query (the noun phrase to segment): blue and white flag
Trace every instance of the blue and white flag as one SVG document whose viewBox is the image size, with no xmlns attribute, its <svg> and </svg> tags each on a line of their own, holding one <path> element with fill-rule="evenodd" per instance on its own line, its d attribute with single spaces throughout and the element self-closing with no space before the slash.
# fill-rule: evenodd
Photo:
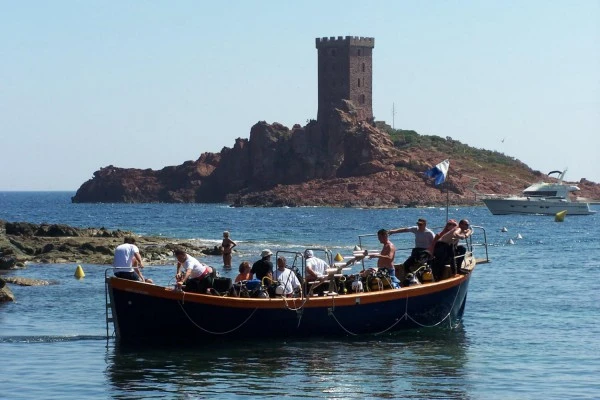
<svg viewBox="0 0 600 400">
<path fill-rule="evenodd" d="M 450 164 L 448 158 L 427 171 L 426 170 L 425 175 L 430 177 L 435 178 L 435 185 L 439 185 L 445 181 L 448 173 L 449 165 Z"/>
</svg>

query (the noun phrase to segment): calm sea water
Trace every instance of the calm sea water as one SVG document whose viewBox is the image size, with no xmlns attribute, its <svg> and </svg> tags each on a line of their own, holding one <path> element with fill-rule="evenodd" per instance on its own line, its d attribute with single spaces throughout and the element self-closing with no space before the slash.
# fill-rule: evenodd
<svg viewBox="0 0 600 400">
<path fill-rule="evenodd" d="M 8 274 L 52 280 L 55 284 L 44 287 L 10 286 L 18 302 L 0 304 L 0 360 L 2 380 L 0 399 L 151 398 L 249 398 L 264 397 L 354 399 L 372 398 L 533 399 L 600 398 L 600 215 L 571 217 L 557 224 L 551 216 L 492 216 L 485 207 L 449 209 L 450 218 L 465 218 L 486 229 L 492 263 L 478 266 L 472 277 L 463 325 L 456 330 L 421 330 L 381 337 L 370 337 L 237 343 L 226 343 L 210 348 L 199 347 L 193 337 L 183 338 L 190 345 L 183 348 L 122 348 L 106 337 L 104 277 L 106 266 L 83 264 L 85 279 L 74 279 L 75 264 L 35 265 Z M 418 217 L 428 218 L 431 227 L 444 224 L 445 208 L 377 210 L 316 208 L 230 208 L 225 205 L 174 205 L 70 204 L 71 193 L 5 193 L 0 193 L 0 220 L 59 223 L 77 226 L 132 230 L 143 235 L 159 235 L 207 244 L 219 244 L 222 231 L 227 229 L 238 244 L 234 265 L 243 260 L 255 261 L 261 249 L 298 249 L 322 246 L 344 254 L 357 243 L 358 234 L 375 233 L 377 229 L 412 225 Z M 145 272 L 159 284 L 168 284 L 174 271 L 174 264 L 151 267 Z M 391 236 L 398 247 L 410 248 L 414 238 L 409 233 Z M 234 276 L 237 271 L 224 271 L 219 257 L 205 257 L 224 276 Z M 397 262 L 406 256 L 399 251 Z"/>
</svg>

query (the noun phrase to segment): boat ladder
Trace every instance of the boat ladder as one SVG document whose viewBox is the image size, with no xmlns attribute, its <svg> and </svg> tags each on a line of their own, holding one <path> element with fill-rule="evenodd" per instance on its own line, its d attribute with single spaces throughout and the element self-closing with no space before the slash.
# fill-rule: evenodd
<svg viewBox="0 0 600 400">
<path fill-rule="evenodd" d="M 111 298 L 109 291 L 108 285 L 109 279 L 109 272 L 112 276 L 113 269 L 112 268 L 105 270 L 105 302 L 106 332 L 106 338 L 108 339 L 115 335 L 114 317 L 112 313 L 112 309 Z M 111 334 L 109 327 L 112 323 L 113 330 Z"/>
</svg>

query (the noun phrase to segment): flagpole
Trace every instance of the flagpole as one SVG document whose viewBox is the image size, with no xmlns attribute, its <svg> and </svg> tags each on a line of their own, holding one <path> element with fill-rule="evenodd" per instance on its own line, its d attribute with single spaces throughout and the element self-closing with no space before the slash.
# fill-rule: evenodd
<svg viewBox="0 0 600 400">
<path fill-rule="evenodd" d="M 447 174 L 445 182 L 446 194 L 446 222 L 445 220 L 444 225 L 446 224 L 449 219 L 449 191 L 448 187 L 449 181 L 448 183 L 449 173 L 449 167 L 447 173 Z"/>
</svg>

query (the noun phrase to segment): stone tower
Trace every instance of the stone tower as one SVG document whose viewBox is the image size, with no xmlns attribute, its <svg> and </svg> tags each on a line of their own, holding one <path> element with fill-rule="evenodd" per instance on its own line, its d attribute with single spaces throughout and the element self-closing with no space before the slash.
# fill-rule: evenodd
<svg viewBox="0 0 600 400">
<path fill-rule="evenodd" d="M 338 106 L 343 99 L 350 100 L 356 108 L 359 120 L 373 121 L 372 100 L 372 51 L 374 47 L 374 38 L 364 37 L 340 37 L 316 38 L 316 47 L 318 51 L 318 114 L 317 118 L 320 123 L 326 124 L 329 116 L 334 107 Z"/>
</svg>

